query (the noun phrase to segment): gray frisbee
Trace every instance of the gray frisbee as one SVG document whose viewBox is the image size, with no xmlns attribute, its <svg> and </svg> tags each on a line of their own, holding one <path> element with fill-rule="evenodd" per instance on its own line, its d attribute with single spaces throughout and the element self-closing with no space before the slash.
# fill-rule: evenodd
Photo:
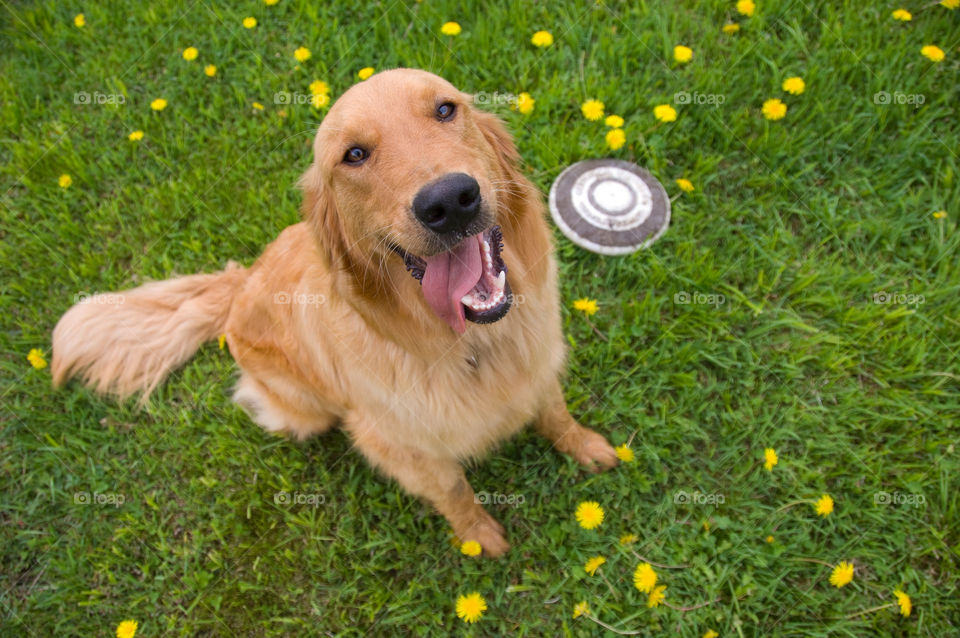
<svg viewBox="0 0 960 638">
<path fill-rule="evenodd" d="M 671 212 L 670 201 L 663 187 L 649 172 L 630 162 L 610 159 L 581 161 L 568 167 L 560 174 L 551 187 L 549 195 L 549 207 L 555 223 L 570 240 L 584 249 L 604 255 L 625 255 L 649 246 L 668 228 Z"/>
</svg>

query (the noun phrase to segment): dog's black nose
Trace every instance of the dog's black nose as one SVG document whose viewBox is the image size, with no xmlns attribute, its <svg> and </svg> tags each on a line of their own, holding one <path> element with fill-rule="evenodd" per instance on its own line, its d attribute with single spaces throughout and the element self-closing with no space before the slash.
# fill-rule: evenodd
<svg viewBox="0 0 960 638">
<path fill-rule="evenodd" d="M 413 209 L 416 217 L 425 226 L 436 233 L 445 233 L 453 231 L 465 231 L 470 222 L 476 218 L 479 212 L 481 199 L 479 184 L 473 177 L 463 173 L 450 173 L 422 187 L 413 200 Z"/>
</svg>

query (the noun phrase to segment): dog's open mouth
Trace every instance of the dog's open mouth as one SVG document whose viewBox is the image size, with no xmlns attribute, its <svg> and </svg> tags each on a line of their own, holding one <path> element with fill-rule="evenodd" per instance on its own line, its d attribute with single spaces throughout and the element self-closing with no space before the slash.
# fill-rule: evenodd
<svg viewBox="0 0 960 638">
<path fill-rule="evenodd" d="M 466 238 L 451 250 L 429 257 L 423 258 L 407 253 L 402 253 L 406 267 L 414 278 L 420 281 L 425 299 L 435 313 L 461 335 L 465 330 L 465 320 L 480 324 L 492 323 L 502 318 L 511 306 L 511 290 L 506 278 L 507 269 L 501 257 L 502 246 L 502 235 L 499 226 L 494 226 L 483 232 Z"/>
</svg>

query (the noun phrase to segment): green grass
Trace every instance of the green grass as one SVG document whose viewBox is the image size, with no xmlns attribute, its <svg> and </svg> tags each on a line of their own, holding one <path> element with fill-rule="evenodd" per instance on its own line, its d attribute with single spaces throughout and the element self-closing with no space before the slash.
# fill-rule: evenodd
<svg viewBox="0 0 960 638">
<path fill-rule="evenodd" d="M 733 636 L 950 636 L 960 624 L 960 491 L 958 485 L 960 306 L 957 109 L 960 12 L 911 0 L 912 23 L 891 20 L 896 3 L 761 1 L 752 19 L 737 17 L 733 2 L 504 4 L 388 1 L 365 7 L 292 0 L 213 4 L 6 2 L 0 9 L 0 313 L 0 397 L 0 635 L 110 635 L 123 618 L 138 619 L 140 636 L 608 635 L 588 618 L 571 619 L 574 603 L 586 599 L 597 618 L 624 631 Z M 210 343 L 141 410 L 98 398 L 75 383 L 60 392 L 25 360 L 31 347 L 48 351 L 52 326 L 80 293 L 121 289 L 145 280 L 218 269 L 230 258 L 249 264 L 283 227 L 298 221 L 297 177 L 309 163 L 311 136 L 323 114 L 306 105 L 276 105 L 276 91 L 305 92 L 313 78 L 329 82 L 334 98 L 367 66 L 428 68 L 470 92 L 532 93 L 537 108 L 527 117 L 495 104 L 515 135 L 529 175 L 544 191 L 568 163 L 602 155 L 648 166 L 673 196 L 673 226 L 651 249 L 621 259 L 582 252 L 557 234 L 566 332 L 571 345 L 566 393 L 574 415 L 618 444 L 631 440 L 637 461 L 592 477 L 526 432 L 468 471 L 475 490 L 524 496 L 523 505 L 490 507 L 508 529 L 513 548 L 502 561 L 468 559 L 452 548 L 444 520 L 369 469 L 340 432 L 301 444 L 267 436 L 227 398 L 237 369 L 227 354 Z M 657 569 L 673 606 L 649 609 L 631 581 L 639 556 L 681 569 Z M 603 123 L 585 121 L 578 106 L 592 97 L 626 119 L 627 146 L 607 151 Z M 724 96 L 722 106 L 679 105 L 677 122 L 658 125 L 651 110 L 681 91 Z M 454 616 L 456 596 L 480 591 L 490 608 L 471 628 Z M 584 499 L 601 502 L 607 518 L 596 532 L 579 529 L 572 512 Z M 830 568 L 810 560 L 855 563 L 855 581 L 840 590 L 828 585 Z M 321 507 L 275 505 L 279 490 L 325 495 Z M 721 506 L 674 503 L 679 490 L 724 495 Z M 910 593 L 915 609 L 908 619 L 891 608 L 856 613 L 892 603 L 895 587 Z M 789 105 L 785 119 L 770 123 L 759 114 L 762 101 L 775 96 Z M 74 504 L 77 492 L 123 496 L 122 506 Z M 124 95 L 123 105 L 75 104 L 78 92 Z M 569 305 L 578 297 L 598 299 L 595 329 Z M 923 96 L 923 105 L 874 103 L 879 91 Z M 824 493 L 833 495 L 837 509 L 823 519 L 805 502 Z M 874 303 L 880 292 L 922 295 L 922 304 Z M 724 295 L 719 305 L 674 303 L 682 293 Z M 874 502 L 880 491 L 924 499 L 918 506 Z M 787 96 L 779 86 L 791 74 L 805 78 L 806 93 Z M 528 43 L 538 29 L 551 30 L 557 43 L 543 51 Z M 692 63 L 678 68 L 671 48 L 682 43 L 695 49 Z M 597 577 L 586 577 L 582 564 L 596 553 L 608 558 Z M 770 474 L 761 467 L 764 447 L 775 447 L 781 460 Z M 947 53 L 938 65 L 919 55 L 932 42 Z M 438 35 L 446 19 L 464 25 L 456 39 Z M 298 69 L 291 52 L 303 44 L 314 56 Z M 687 176 L 697 189 L 683 195 L 673 181 Z M 743 26 L 733 37 L 719 30 L 731 18 Z M 162 95 L 170 106 L 155 114 L 148 103 Z M 197 61 L 181 59 L 187 45 L 200 48 Z M 631 548 L 617 543 L 628 532 L 640 538 Z M 248 14 L 260 22 L 254 31 L 239 26 Z M 72 25 L 82 9 L 88 26 Z"/>
</svg>

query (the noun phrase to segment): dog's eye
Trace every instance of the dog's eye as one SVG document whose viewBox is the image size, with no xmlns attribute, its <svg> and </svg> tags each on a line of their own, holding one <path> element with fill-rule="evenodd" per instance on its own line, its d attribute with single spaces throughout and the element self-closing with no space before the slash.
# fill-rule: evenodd
<svg viewBox="0 0 960 638">
<path fill-rule="evenodd" d="M 437 107 L 436 112 L 437 119 L 442 122 L 453 120 L 456 110 L 456 106 L 450 102 L 445 102 Z"/>
<path fill-rule="evenodd" d="M 358 165 L 364 162 L 369 156 L 369 152 L 363 148 L 355 146 L 347 150 L 343 158 L 343 162 L 353 165 Z"/>
</svg>

